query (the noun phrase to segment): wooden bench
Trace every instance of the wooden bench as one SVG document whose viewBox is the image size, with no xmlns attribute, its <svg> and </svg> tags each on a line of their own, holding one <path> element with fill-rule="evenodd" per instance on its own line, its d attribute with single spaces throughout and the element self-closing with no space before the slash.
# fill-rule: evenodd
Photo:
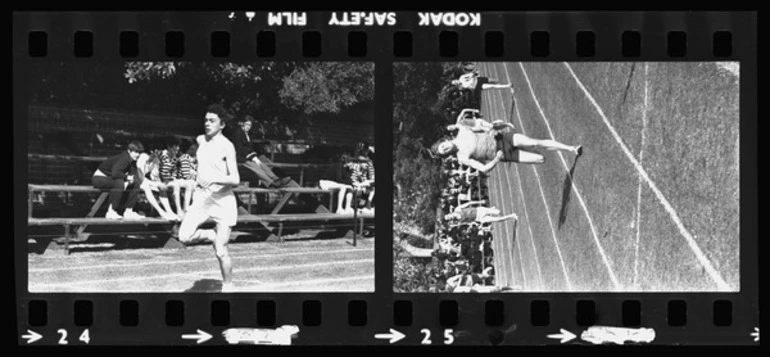
<svg viewBox="0 0 770 357">
<path fill-rule="evenodd" d="M 290 214 L 242 215 L 238 216 L 238 223 L 278 223 L 277 241 L 283 242 L 283 230 L 285 225 L 294 222 L 317 222 L 325 224 L 331 222 L 351 222 L 354 244 L 355 246 L 357 236 L 363 234 L 364 225 L 365 221 L 374 219 L 374 215 L 365 213 L 356 215 L 352 214 L 318 213 L 310 213 L 308 214 Z M 171 233 L 178 228 L 178 222 L 170 221 L 163 218 L 123 219 L 92 218 L 28 218 L 28 226 L 64 226 L 64 245 L 65 254 L 69 254 L 69 247 L 70 239 L 74 237 L 70 228 L 92 225 L 119 226 L 141 226 L 160 225 L 162 230 Z M 181 243 L 170 235 L 169 241 L 165 243 L 165 247 L 182 247 Z M 52 242 L 49 244 L 57 244 Z"/>
<path fill-rule="evenodd" d="M 106 221 L 115 221 L 98 217 L 94 217 L 109 196 L 109 192 L 94 188 L 90 186 L 60 185 L 37 185 L 31 184 L 27 186 L 29 191 L 28 204 L 28 216 L 31 226 L 33 221 L 37 225 L 42 225 L 38 219 L 33 216 L 34 195 L 39 192 L 67 192 L 90 193 L 99 193 L 99 196 L 92 206 L 85 218 L 50 218 L 53 219 L 66 219 L 65 228 L 75 227 L 74 236 L 84 238 L 88 235 L 85 231 L 90 223 L 106 225 L 116 224 Z M 248 213 L 252 214 L 252 201 L 256 194 L 263 194 L 276 193 L 282 195 L 278 203 L 272 210 L 269 215 L 284 215 L 281 211 L 292 196 L 300 194 L 329 194 L 329 207 L 332 207 L 334 194 L 339 189 L 327 189 L 299 187 L 294 183 L 295 187 L 275 188 L 276 189 L 240 187 L 234 189 L 235 194 L 249 194 L 247 205 Z M 261 223 L 265 229 L 271 230 L 270 223 L 279 223 L 279 232 L 283 229 L 282 220 L 275 218 L 270 218 L 251 221 Z M 320 204 L 314 209 L 315 214 L 330 214 L 329 209 Z M 146 218 L 141 221 L 149 223 L 164 222 L 168 223 L 166 219 L 156 218 Z M 295 215 L 287 215 L 285 219 L 292 219 Z M 130 222 L 135 220 L 117 220 L 119 221 Z M 84 222 L 79 225 L 70 222 Z M 65 230 L 65 236 L 71 233 Z M 336 216 L 341 215 L 331 214 Z"/>
<path fill-rule="evenodd" d="M 234 189 L 235 194 L 249 194 L 248 209 L 251 214 L 251 205 L 254 195 L 274 193 L 281 194 L 282 196 L 277 206 L 272 210 L 271 214 L 279 214 L 282 209 L 292 196 L 299 194 L 330 194 L 329 207 L 332 207 L 334 193 L 339 189 L 326 189 L 303 187 L 299 187 L 295 182 L 293 187 L 276 188 L 272 189 L 264 188 L 239 187 Z M 40 192 L 68 192 L 91 193 L 100 193 L 99 197 L 92 207 L 91 210 L 85 218 L 90 218 L 94 216 L 109 195 L 108 191 L 97 189 L 91 186 L 69 185 L 43 185 L 29 184 L 28 187 L 29 194 L 28 199 L 28 217 L 33 218 L 33 205 L 35 198 L 35 193 Z M 315 208 L 316 213 L 326 213 L 330 210 L 322 205 Z"/>
</svg>

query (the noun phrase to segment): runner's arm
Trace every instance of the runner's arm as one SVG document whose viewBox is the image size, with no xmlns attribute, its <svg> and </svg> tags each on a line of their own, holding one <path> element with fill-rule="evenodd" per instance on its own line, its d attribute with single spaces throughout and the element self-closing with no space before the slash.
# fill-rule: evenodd
<svg viewBox="0 0 770 357">
<path fill-rule="evenodd" d="M 493 168 L 494 168 L 501 159 L 501 155 L 496 155 L 496 157 L 487 163 L 483 164 L 475 159 L 471 159 L 468 155 L 462 155 L 458 154 L 458 161 L 462 164 L 470 167 L 485 173 L 489 172 Z"/>
</svg>

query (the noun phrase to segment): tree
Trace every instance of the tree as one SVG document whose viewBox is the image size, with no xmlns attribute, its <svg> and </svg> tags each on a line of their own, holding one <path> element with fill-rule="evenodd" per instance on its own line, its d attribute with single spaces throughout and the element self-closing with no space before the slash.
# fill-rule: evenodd
<svg viewBox="0 0 770 357">
<path fill-rule="evenodd" d="M 374 64 L 370 62 L 359 63 L 353 62 L 314 62 L 306 65 L 297 67 L 291 74 L 284 78 L 283 85 L 279 93 L 283 104 L 291 109 L 300 110 L 307 114 L 320 113 L 339 113 L 343 108 L 350 107 L 361 101 L 371 101 L 374 97 Z"/>
<path fill-rule="evenodd" d="M 374 64 L 369 62 L 266 62 L 258 64 L 218 63 L 155 62 L 127 62 L 125 76 L 130 83 L 160 79 L 167 79 L 184 74 L 191 78 L 202 77 L 206 84 L 215 88 L 224 101 L 243 107 L 247 110 L 252 103 L 252 96 L 244 95 L 244 91 L 256 93 L 257 98 L 261 96 L 279 98 L 282 105 L 291 110 L 301 111 L 306 114 L 325 113 L 339 113 L 341 109 L 350 107 L 361 102 L 372 101 L 374 92 Z"/>
<path fill-rule="evenodd" d="M 397 201 L 394 210 L 397 220 L 408 219 L 426 233 L 432 233 L 435 228 L 436 210 L 441 191 L 446 181 L 446 175 L 442 172 L 439 161 L 430 157 L 428 151 L 431 145 L 444 135 L 446 125 L 451 123 L 462 108 L 474 106 L 471 96 L 448 83 L 459 75 L 461 69 L 457 63 L 433 63 L 397 63 L 394 67 L 394 181 Z"/>
<path fill-rule="evenodd" d="M 30 64 L 28 92 L 30 103 L 96 109 L 101 108 L 175 115 L 197 120 L 208 105 L 214 103 L 224 104 L 237 118 L 248 114 L 253 117 L 258 128 L 267 128 L 266 136 L 277 138 L 287 135 L 287 131 L 300 130 L 312 114 L 336 114 L 357 104 L 373 101 L 374 85 L 374 68 L 372 63 L 310 62 L 261 62 L 257 63 L 183 62 L 61 62 L 43 61 Z"/>
</svg>

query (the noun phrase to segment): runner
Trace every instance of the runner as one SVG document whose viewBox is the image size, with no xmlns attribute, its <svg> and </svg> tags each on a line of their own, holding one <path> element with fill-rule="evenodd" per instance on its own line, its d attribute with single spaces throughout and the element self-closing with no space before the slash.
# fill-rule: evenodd
<svg viewBox="0 0 770 357">
<path fill-rule="evenodd" d="M 434 144 L 431 149 L 435 154 L 441 157 L 455 154 L 458 160 L 462 164 L 486 173 L 496 166 L 499 161 L 535 164 L 541 164 L 545 162 L 545 157 L 529 150 L 539 148 L 550 150 L 570 151 L 578 156 L 582 154 L 582 146 L 569 146 L 554 140 L 547 139 L 543 140 L 531 138 L 521 133 L 510 124 L 501 130 L 495 130 L 475 132 L 465 125 L 457 125 L 457 135 L 452 139 L 443 139 Z"/>
<path fill-rule="evenodd" d="M 216 104 L 208 107 L 205 117 L 205 135 L 198 136 L 196 141 L 198 145 L 197 157 L 198 163 L 197 186 L 194 192 L 193 202 L 183 220 L 179 230 L 179 238 L 183 243 L 188 244 L 207 239 L 213 243 L 216 256 L 219 262 L 223 280 L 222 287 L 222 292 L 228 292 L 233 290 L 232 276 L 232 264 L 227 247 L 232 227 L 236 224 L 238 212 L 233 187 L 238 185 L 240 181 L 234 146 L 221 132 L 227 124 L 228 115 L 221 105 Z M 199 226 L 210 219 L 216 222 L 216 229 L 200 229 Z"/>
<path fill-rule="evenodd" d="M 482 91 L 486 89 L 499 89 L 512 88 L 510 84 L 499 84 L 497 80 L 479 76 L 479 73 L 472 69 L 470 72 L 462 74 L 459 78 L 451 81 L 451 83 L 461 89 L 467 89 L 472 91 L 475 100 L 480 106 Z"/>
<path fill-rule="evenodd" d="M 517 214 L 510 214 L 502 217 L 499 209 L 492 207 L 471 207 L 473 206 L 487 203 L 484 201 L 469 201 L 471 202 L 464 203 L 455 208 L 453 212 L 444 216 L 445 220 L 450 221 L 458 221 L 462 223 L 469 223 L 473 222 L 486 223 L 490 223 L 502 221 L 508 219 L 518 220 Z"/>
</svg>

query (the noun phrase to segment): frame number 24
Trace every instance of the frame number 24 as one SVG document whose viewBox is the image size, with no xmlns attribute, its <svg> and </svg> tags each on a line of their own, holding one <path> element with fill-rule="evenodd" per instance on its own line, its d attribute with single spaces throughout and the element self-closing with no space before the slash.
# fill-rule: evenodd
<svg viewBox="0 0 770 357">
<path fill-rule="evenodd" d="M 56 331 L 60 336 L 60 338 L 58 342 L 58 344 L 63 345 L 69 344 L 68 338 L 68 334 L 67 330 L 63 329 L 60 329 Z M 90 342 L 90 337 L 89 330 L 85 329 L 80 335 L 78 339 L 80 341 L 84 342 L 85 344 L 89 344 Z"/>
</svg>

